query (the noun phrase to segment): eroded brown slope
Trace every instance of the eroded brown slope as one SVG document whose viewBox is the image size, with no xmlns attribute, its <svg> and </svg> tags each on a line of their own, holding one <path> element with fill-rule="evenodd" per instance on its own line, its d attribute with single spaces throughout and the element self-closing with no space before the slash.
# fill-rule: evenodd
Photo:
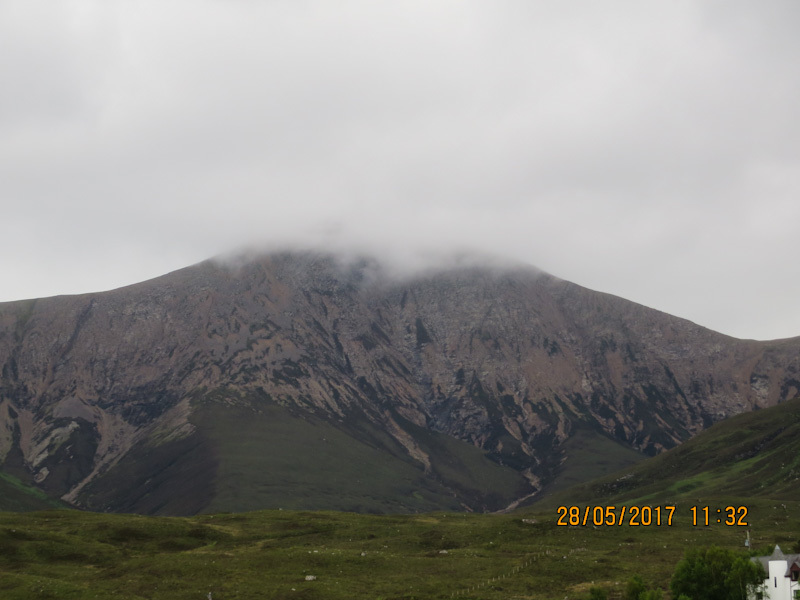
<svg viewBox="0 0 800 600">
<path fill-rule="evenodd" d="M 133 449 L 191 438 L 193 401 L 216 389 L 314 414 L 343 426 L 357 414 L 393 439 L 412 462 L 433 473 L 430 453 L 418 441 L 415 426 L 451 435 L 489 451 L 496 461 L 522 472 L 534 486 L 558 469 L 560 445 L 582 420 L 627 445 L 651 454 L 672 446 L 720 418 L 794 397 L 800 390 L 800 339 L 762 342 L 736 340 L 662 313 L 527 269 L 493 270 L 472 267 L 396 282 L 385 279 L 374 263 L 340 264 L 329 256 L 284 253 L 230 267 L 208 262 L 151 281 L 107 293 L 0 304 L 0 461 L 9 472 L 29 477 L 49 493 L 91 505 L 92 483 Z"/>
</svg>

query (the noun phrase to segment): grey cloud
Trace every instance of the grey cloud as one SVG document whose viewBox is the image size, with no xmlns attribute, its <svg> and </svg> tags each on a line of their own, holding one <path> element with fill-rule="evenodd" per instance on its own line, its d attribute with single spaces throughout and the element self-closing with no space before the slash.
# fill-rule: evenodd
<svg viewBox="0 0 800 600">
<path fill-rule="evenodd" d="M 395 255 L 443 254 L 465 247 L 523 260 L 578 283 L 621 295 L 739 336 L 772 337 L 800 334 L 800 315 L 782 300 L 795 292 L 784 275 L 794 267 L 792 223 L 798 223 L 800 96 L 796 3 L 778 0 L 755 4 L 742 2 L 538 3 L 204 2 L 67 4 L 45 16 L 21 2 L 2 4 L 0 78 L 13 84 L 0 105 L 0 196 L 4 201 L 2 270 L 15 273 L 16 288 L 2 291 L 2 300 L 29 294 L 82 291 L 120 285 L 240 246 L 283 244 L 352 247 Z"/>
</svg>

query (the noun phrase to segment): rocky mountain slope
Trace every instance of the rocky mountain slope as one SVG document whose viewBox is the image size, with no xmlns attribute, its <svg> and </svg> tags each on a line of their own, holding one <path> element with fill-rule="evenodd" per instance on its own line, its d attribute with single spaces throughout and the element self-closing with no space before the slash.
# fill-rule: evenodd
<svg viewBox="0 0 800 600">
<path fill-rule="evenodd" d="M 735 340 L 681 319 L 526 268 L 467 267 L 393 280 L 373 260 L 345 261 L 314 253 L 287 253 L 260 257 L 232 266 L 209 261 L 153 280 L 110 292 L 0 304 L 0 466 L 6 472 L 83 508 L 161 513 L 185 513 L 276 506 L 363 510 L 496 509 L 535 491 L 558 474 L 566 441 L 585 431 L 646 454 L 659 454 L 726 416 L 779 403 L 800 393 L 800 338 L 765 342 Z"/>
<path fill-rule="evenodd" d="M 683 502 L 690 505 L 719 498 L 718 506 L 737 503 L 745 504 L 758 498 L 787 501 L 796 499 L 800 490 L 800 397 L 766 409 L 737 415 L 716 424 L 679 446 L 632 467 L 552 495 L 537 498 L 536 509 L 555 507 L 562 504 L 661 505 Z"/>
</svg>

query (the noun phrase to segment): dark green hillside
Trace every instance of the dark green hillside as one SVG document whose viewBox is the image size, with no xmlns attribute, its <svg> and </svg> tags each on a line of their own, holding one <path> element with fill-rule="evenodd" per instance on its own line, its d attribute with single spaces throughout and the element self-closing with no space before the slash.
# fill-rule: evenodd
<svg viewBox="0 0 800 600">
<path fill-rule="evenodd" d="M 502 508 L 524 492 L 525 481 L 518 473 L 489 460 L 481 449 L 430 431 L 418 439 L 431 460 L 431 471 L 426 474 L 421 464 L 411 460 L 406 451 L 393 439 L 364 419 L 348 418 L 335 422 L 296 413 L 275 405 L 236 408 L 208 403 L 195 418 L 200 429 L 208 433 L 219 463 L 214 483 L 214 497 L 204 512 L 256 510 L 262 508 L 346 510 L 356 512 L 400 513 L 439 510 L 462 510 L 465 505 L 480 511 Z"/>
<path fill-rule="evenodd" d="M 18 479 L 8 474 L 0 472 L 0 511 L 29 511 L 63 507 L 63 503 L 50 498 L 42 492 L 23 483 Z"/>
<path fill-rule="evenodd" d="M 633 502 L 657 502 L 704 498 L 768 498 L 778 500 L 792 500 L 800 497 L 800 397 L 773 407 L 736 416 L 716 424 L 680 446 L 628 469 L 590 483 L 578 486 L 543 500 L 541 504 L 549 506 L 568 503 Z"/>
<path fill-rule="evenodd" d="M 631 449 L 592 428 L 578 426 L 561 448 L 562 460 L 552 482 L 543 490 L 542 495 L 547 496 L 611 473 L 630 467 L 647 459 L 645 455 Z"/>
<path fill-rule="evenodd" d="M 236 512 L 269 508 L 309 510 L 341 510 L 369 513 L 401 513 L 467 509 L 481 512 L 501 509 L 531 490 L 520 473 L 489 459 L 485 452 L 467 443 L 405 423 L 431 464 L 427 470 L 388 434 L 357 414 L 333 420 L 281 406 L 262 397 L 241 397 L 225 390 L 202 395 L 195 403 L 191 421 L 196 431 L 187 437 L 165 441 L 155 439 L 129 453 L 116 467 L 90 484 L 84 492 L 84 504 L 92 510 L 178 515 L 225 511 Z"/>
</svg>

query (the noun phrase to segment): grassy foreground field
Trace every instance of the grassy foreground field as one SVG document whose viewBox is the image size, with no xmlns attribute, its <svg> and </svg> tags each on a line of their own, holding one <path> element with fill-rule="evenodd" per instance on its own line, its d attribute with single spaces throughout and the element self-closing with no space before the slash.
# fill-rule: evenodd
<svg viewBox="0 0 800 600">
<path fill-rule="evenodd" d="M 508 515 L 483 515 L 442 513 L 396 516 L 359 515 L 350 513 L 270 511 L 177 518 L 53 511 L 30 513 L 0 513 L 0 599 L 60 598 L 205 599 L 211 591 L 215 600 L 243 599 L 448 598 L 524 599 L 586 598 L 592 584 L 606 588 L 610 598 L 620 598 L 627 578 L 640 573 L 649 585 L 667 588 L 672 571 L 687 547 L 713 545 L 743 549 L 746 528 L 717 525 L 692 527 L 688 503 L 676 508 L 673 526 L 557 526 L 557 511 Z M 800 503 L 762 500 L 749 504 L 748 521 L 757 549 L 780 543 L 787 552 L 800 541 Z M 736 502 L 729 498 L 720 503 L 705 498 L 710 507 Z"/>
</svg>

